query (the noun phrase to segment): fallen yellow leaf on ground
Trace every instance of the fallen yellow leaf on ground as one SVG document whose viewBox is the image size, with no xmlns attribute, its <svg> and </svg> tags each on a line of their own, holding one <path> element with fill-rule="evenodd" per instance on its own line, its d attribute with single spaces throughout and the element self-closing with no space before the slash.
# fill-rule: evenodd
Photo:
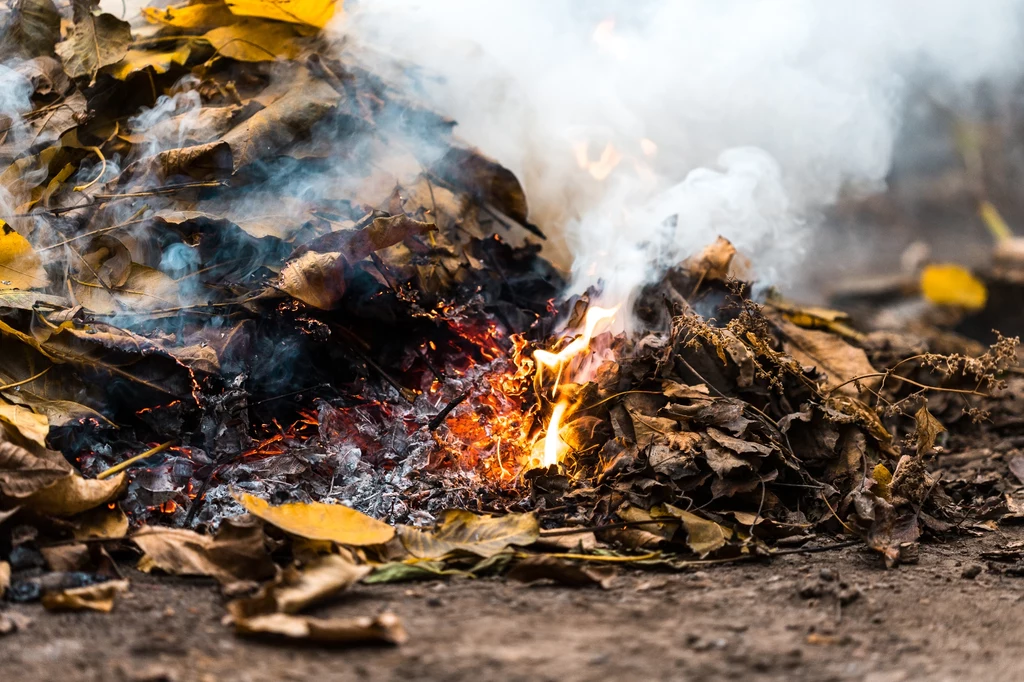
<svg viewBox="0 0 1024 682">
<path fill-rule="evenodd" d="M 192 2 L 183 6 L 153 7 L 148 7 L 141 9 L 143 14 L 151 23 L 189 29 L 200 28 L 212 28 L 230 23 L 235 19 L 223 2 L 215 2 Z"/>
<path fill-rule="evenodd" d="M 52 611 L 76 611 L 89 610 L 107 613 L 113 609 L 116 596 L 128 589 L 129 584 L 127 580 L 116 580 L 82 587 L 65 590 L 61 592 L 44 594 L 42 598 L 42 603 L 45 608 Z"/>
<path fill-rule="evenodd" d="M 174 64 L 184 65 L 191 53 L 191 49 L 186 43 L 171 52 L 156 51 L 130 50 L 121 61 L 109 67 L 106 72 L 118 80 L 125 80 L 132 74 L 150 68 L 157 74 L 167 73 Z"/>
<path fill-rule="evenodd" d="M 984 284 L 965 268 L 954 264 L 927 265 L 921 273 L 920 284 L 922 295 L 933 304 L 960 307 L 969 310 L 979 310 L 985 306 L 987 299 L 987 290 Z"/>
<path fill-rule="evenodd" d="M 316 503 L 289 503 L 273 507 L 266 501 L 244 492 L 235 498 L 246 510 L 270 524 L 288 533 L 309 539 L 330 541 L 349 546 L 366 546 L 386 543 L 394 537 L 396 529 L 384 523 L 343 505 Z"/>
<path fill-rule="evenodd" d="M 378 642 L 392 644 L 402 644 L 409 638 L 397 616 L 387 612 L 373 618 L 369 617 L 326 619 L 277 613 L 247 618 L 236 618 L 234 622 L 236 633 L 244 635 L 275 636 L 320 643 L 349 644 L 363 642 Z"/>
<path fill-rule="evenodd" d="M 45 415 L 37 414 L 27 408 L 0 400 L 0 423 L 6 429 L 11 429 L 22 437 L 41 447 L 45 448 L 49 427 L 48 419 Z"/>
<path fill-rule="evenodd" d="M 357 564 L 341 556 L 335 554 L 322 557 L 310 562 L 301 569 L 291 567 L 282 572 L 277 579 L 266 585 L 253 597 L 240 599 L 233 602 L 232 612 L 249 617 L 276 612 L 294 614 L 325 600 L 347 589 L 371 572 L 371 567 Z"/>
<path fill-rule="evenodd" d="M 61 517 L 73 516 L 111 502 L 120 497 L 127 484 L 124 473 L 106 480 L 86 479 L 75 472 L 34 493 L 24 501 L 26 507 L 40 513 Z"/>
<path fill-rule="evenodd" d="M 11 228 L 7 223 L 0 219 L 0 290 L 41 288 L 47 286 L 48 279 L 43 267 L 41 258 L 33 249 L 30 243 L 22 236 Z"/>
</svg>

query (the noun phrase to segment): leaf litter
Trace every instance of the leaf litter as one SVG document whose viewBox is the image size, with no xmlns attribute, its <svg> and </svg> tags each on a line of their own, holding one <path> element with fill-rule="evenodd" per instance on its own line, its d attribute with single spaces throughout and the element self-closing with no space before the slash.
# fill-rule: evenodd
<svg viewBox="0 0 1024 682">
<path fill-rule="evenodd" d="M 556 387 L 573 407 L 553 435 L 542 432 L 556 405 L 531 353 L 568 348 L 591 308 L 589 295 L 562 300 L 562 277 L 542 256 L 522 188 L 513 174 L 455 138 L 452 123 L 414 101 L 415 84 L 373 70 L 321 31 L 343 5 L 325 0 L 194 2 L 149 9 L 126 23 L 87 0 L 59 7 L 47 0 L 24 0 L 1 16 L 0 60 L 10 61 L 27 103 L 11 116 L 0 111 L 0 185 L 9 197 L 0 220 L 0 597 L 61 610 L 109 611 L 128 586 L 116 567 L 134 552 L 140 571 L 214 578 L 229 597 L 228 619 L 239 634 L 339 644 L 402 643 L 408 636 L 393 613 L 339 620 L 305 613 L 365 584 L 503 575 L 521 582 L 610 589 L 620 567 L 678 569 L 773 555 L 780 539 L 799 548 L 813 538 L 858 538 L 889 566 L 912 560 L 922 537 L 942 538 L 970 518 L 1024 519 L 1020 485 L 1001 476 L 958 476 L 942 463 L 946 445 L 969 439 L 986 417 L 998 429 L 1016 414 L 1016 340 L 999 337 L 989 350 L 938 327 L 899 336 L 862 327 L 843 311 L 799 306 L 771 293 L 756 302 L 743 275 L 743 257 L 722 237 L 642 293 L 633 311 L 653 332 L 593 339 L 608 352 L 591 377 Z M 962 268 L 930 265 L 919 282 L 923 301 L 963 312 L 985 307 L 986 285 Z M 564 449 L 555 464 L 537 461 L 549 438 Z M 25 626 L 0 611 L 0 635 Z"/>
</svg>

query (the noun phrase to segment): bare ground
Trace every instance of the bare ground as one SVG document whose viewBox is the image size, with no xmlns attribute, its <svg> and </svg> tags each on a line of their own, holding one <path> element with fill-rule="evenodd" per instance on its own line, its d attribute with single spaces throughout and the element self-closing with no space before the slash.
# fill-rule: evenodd
<svg viewBox="0 0 1024 682">
<path fill-rule="evenodd" d="M 875 556 L 860 548 L 779 557 L 766 564 L 733 564 L 682 574 L 622 571 L 609 591 L 521 585 L 496 579 L 358 587 L 322 613 L 337 616 L 367 615 L 390 609 L 402 618 L 411 638 L 401 647 L 329 650 L 240 640 L 222 623 L 222 600 L 213 584 L 132 573 L 132 592 L 108 615 L 89 613 L 49 614 L 33 604 L 10 607 L 33 620 L 28 629 L 0 640 L 4 680 L 163 680 L 217 682 L 280 680 L 583 680 L 625 678 L 650 680 L 723 679 L 904 680 L 1021 679 L 1024 578 L 1009 577 L 979 554 L 1024 539 L 1024 529 L 1008 528 L 979 537 L 923 546 L 919 563 L 886 571 Z"/>
</svg>

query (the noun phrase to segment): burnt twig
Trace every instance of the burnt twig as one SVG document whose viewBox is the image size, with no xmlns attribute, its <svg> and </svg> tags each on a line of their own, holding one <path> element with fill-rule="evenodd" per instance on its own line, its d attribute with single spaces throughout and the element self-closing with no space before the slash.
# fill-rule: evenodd
<svg viewBox="0 0 1024 682">
<path fill-rule="evenodd" d="M 467 399 L 470 395 L 470 391 L 466 391 L 453 399 L 436 415 L 430 420 L 427 426 L 429 431 L 434 431 L 443 423 L 452 410 Z"/>
</svg>

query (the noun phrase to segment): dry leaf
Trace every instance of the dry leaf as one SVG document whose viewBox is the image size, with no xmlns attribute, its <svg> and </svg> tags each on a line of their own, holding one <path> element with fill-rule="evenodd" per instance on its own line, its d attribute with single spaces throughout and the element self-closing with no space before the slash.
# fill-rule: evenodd
<svg viewBox="0 0 1024 682">
<path fill-rule="evenodd" d="M 263 580 L 275 574 L 275 567 L 264 547 L 262 531 L 258 524 L 226 519 L 216 537 L 207 536 L 183 529 L 142 526 L 130 539 L 145 553 L 138 565 L 139 571 L 148 572 L 157 569 L 173 575 L 210 576 L 225 585 L 247 580 Z"/>
<path fill-rule="evenodd" d="M 58 461 L 37 456 L 10 442 L 2 442 L 0 446 L 0 492 L 5 496 L 16 499 L 23 499 L 69 476 L 70 467 Z"/>
<path fill-rule="evenodd" d="M 342 5 L 343 0 L 227 0 L 227 4 L 233 14 L 243 16 L 251 16 L 309 25 L 321 29 L 325 27 Z"/>
<path fill-rule="evenodd" d="M 133 49 L 129 50 L 121 61 L 108 67 L 105 72 L 119 80 L 125 80 L 133 74 L 150 68 L 156 74 L 165 74 L 175 65 L 183 66 L 187 61 L 191 53 L 191 49 L 188 43 L 184 43 L 171 52 L 137 50 Z"/>
<path fill-rule="evenodd" d="M 814 367 L 825 376 L 823 390 L 830 391 L 855 377 L 876 374 L 875 369 L 870 363 L 864 350 L 851 345 L 837 335 L 822 331 L 806 329 L 784 320 L 778 320 L 778 324 L 786 339 L 784 346 L 787 353 L 805 367 Z M 859 393 L 854 381 L 839 388 L 836 392 L 854 397 Z M 865 386 L 873 388 L 878 385 L 880 378 L 870 376 L 862 380 Z"/>
<path fill-rule="evenodd" d="M 736 250 L 729 240 L 719 236 L 714 243 L 707 246 L 700 255 L 686 263 L 686 268 L 695 276 L 702 279 L 723 281 L 728 278 L 733 260 L 736 255 Z"/>
<path fill-rule="evenodd" d="M 217 0 L 210 2 L 190 2 L 182 6 L 156 7 L 144 7 L 142 12 L 146 19 L 152 23 L 187 29 L 212 28 L 226 25 L 232 23 L 235 18 L 222 0 Z"/>
<path fill-rule="evenodd" d="M 66 39 L 56 45 L 55 50 L 64 62 L 65 70 L 71 78 L 89 77 L 93 84 L 99 69 L 117 63 L 124 58 L 132 41 L 130 25 L 107 13 L 93 15 L 91 3 L 87 0 L 74 0 L 73 5 L 74 22 L 68 32 Z"/>
<path fill-rule="evenodd" d="M 236 23 L 218 27 L 207 32 L 203 36 L 222 56 L 241 61 L 254 62 L 275 61 L 279 59 L 297 60 L 301 52 L 297 39 L 303 35 L 293 24 L 289 24 L 258 19 L 246 19 Z"/>
<path fill-rule="evenodd" d="M 421 222 L 402 214 L 393 216 L 376 218 L 364 229 L 342 229 L 327 234 L 314 240 L 298 251 L 338 252 L 351 263 L 355 263 L 380 250 L 400 243 L 413 236 L 437 231 L 437 226 L 433 223 Z"/>
<path fill-rule="evenodd" d="M 446 510 L 441 518 L 439 527 L 431 532 L 407 526 L 399 528 L 399 536 L 405 549 L 414 556 L 427 559 L 439 559 L 457 551 L 465 552 L 488 558 L 503 551 L 511 545 L 528 546 L 539 538 L 539 526 L 536 518 L 532 513 L 512 514 L 498 517 L 477 515 L 464 510 Z"/>
<path fill-rule="evenodd" d="M 348 262 L 338 253 L 319 253 L 310 251 L 286 263 L 280 275 L 278 288 L 304 303 L 323 310 L 331 310 L 340 302 L 347 288 L 347 281 Z"/>
<path fill-rule="evenodd" d="M 119 539 L 126 536 L 129 528 L 129 521 L 125 513 L 116 505 L 111 508 L 105 504 L 76 517 L 75 521 L 76 525 L 73 531 L 73 537 L 79 541 L 91 539 Z"/>
<path fill-rule="evenodd" d="M 10 58 L 16 56 L 26 59 L 30 59 L 49 52 L 60 37 L 60 15 L 52 0 L 23 0 L 5 10 L 9 13 L 0 49 L 0 63 L 7 63 Z"/>
<path fill-rule="evenodd" d="M 715 522 L 700 517 L 692 513 L 665 503 L 652 511 L 679 519 L 687 531 L 687 546 L 702 558 L 726 545 L 732 534 L 731 530 Z"/>
<path fill-rule="evenodd" d="M 237 618 L 247 618 L 276 612 L 291 614 L 299 613 L 308 607 L 330 598 L 347 589 L 369 574 L 372 569 L 368 566 L 355 564 L 350 560 L 335 554 L 331 554 L 313 560 L 301 569 L 289 568 L 282 572 L 276 580 L 262 587 L 259 593 L 252 597 L 236 600 L 229 606 L 229 611 Z"/>
<path fill-rule="evenodd" d="M 923 269 L 920 279 L 921 292 L 927 300 L 937 305 L 953 306 L 971 310 L 979 310 L 985 307 L 988 296 L 986 286 L 966 269 L 957 265 L 945 264 L 943 265 L 928 265 Z"/>
<path fill-rule="evenodd" d="M 592 566 L 582 565 L 563 559 L 540 554 L 528 557 L 518 562 L 507 575 L 509 579 L 527 583 L 543 580 L 552 580 L 560 584 L 573 587 L 597 586 L 608 590 L 615 575 L 615 569 L 610 566 Z"/>
<path fill-rule="evenodd" d="M 266 635 L 326 644 L 384 643 L 391 644 L 403 644 L 407 639 L 407 635 L 398 617 L 390 613 L 384 613 L 374 618 L 366 617 L 339 619 L 328 619 L 282 614 L 261 615 L 248 619 L 235 619 L 234 624 L 237 633 L 243 635 Z"/>
<path fill-rule="evenodd" d="M 920 409 L 915 413 L 916 431 L 916 450 L 918 457 L 923 457 L 932 453 L 936 439 L 940 433 L 946 431 L 945 427 L 929 412 L 926 405 L 922 405 Z"/>
<path fill-rule="evenodd" d="M 84 544 L 76 543 L 42 548 L 41 552 L 49 570 L 56 572 L 73 572 L 86 570 L 92 563 L 89 547 Z"/>
<path fill-rule="evenodd" d="M 10 584 L 11 576 L 11 565 L 6 561 L 0 561 L 0 600 L 4 597 L 6 591 Z"/>
<path fill-rule="evenodd" d="M 89 610 L 107 613 L 113 609 L 116 596 L 128 589 L 129 583 L 125 580 L 115 580 L 82 587 L 70 589 L 55 593 L 43 594 L 42 603 L 45 608 L 52 611 L 76 611 Z"/>
<path fill-rule="evenodd" d="M 24 500 L 25 507 L 44 514 L 61 517 L 72 516 L 112 502 L 120 497 L 127 485 L 127 480 L 124 472 L 110 478 L 101 480 L 86 479 L 76 472 L 59 479 L 48 486 L 35 492 Z"/>
<path fill-rule="evenodd" d="M 323 540 L 351 546 L 366 546 L 386 543 L 395 536 L 395 528 L 344 505 L 317 503 L 294 503 L 272 506 L 266 501 L 243 492 L 235 497 L 246 510 L 268 523 L 290 534 L 313 540 Z"/>
<path fill-rule="evenodd" d="M 9 404 L 0 399 L 0 424 L 12 430 L 26 440 L 42 448 L 46 448 L 46 440 L 49 430 L 49 424 L 46 416 L 37 414 L 22 406 Z"/>
<path fill-rule="evenodd" d="M 40 257 L 33 249 L 30 243 L 22 236 L 0 219 L 0 266 L 0 290 L 41 288 L 48 285 L 48 279 Z"/>
</svg>

